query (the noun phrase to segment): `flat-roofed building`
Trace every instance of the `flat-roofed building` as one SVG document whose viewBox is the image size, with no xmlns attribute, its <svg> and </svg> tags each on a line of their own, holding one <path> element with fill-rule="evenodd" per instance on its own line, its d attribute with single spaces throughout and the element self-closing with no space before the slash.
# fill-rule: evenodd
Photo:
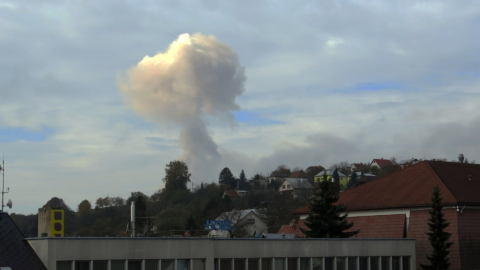
<svg viewBox="0 0 480 270">
<path fill-rule="evenodd" d="M 65 238 L 35 238 L 27 239 L 45 265 L 51 270 L 165 270 L 247 270 L 271 270 L 275 269 L 286 270 L 378 270 L 410 270 L 414 268 L 415 263 L 415 241 L 411 239 L 256 239 L 178 238 Z"/>
</svg>

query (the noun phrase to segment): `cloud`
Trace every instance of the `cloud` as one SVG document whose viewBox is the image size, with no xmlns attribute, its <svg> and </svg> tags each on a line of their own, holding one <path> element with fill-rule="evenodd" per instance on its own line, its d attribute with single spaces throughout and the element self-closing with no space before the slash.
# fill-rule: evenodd
<svg viewBox="0 0 480 270">
<path fill-rule="evenodd" d="M 220 156 L 217 146 L 208 132 L 205 122 L 205 115 L 219 116 L 234 122 L 232 112 L 240 109 L 235 99 L 245 91 L 244 86 L 246 79 L 243 68 L 240 64 L 236 53 L 227 45 L 220 42 L 213 36 L 208 36 L 198 33 L 191 36 L 187 34 L 182 34 L 171 44 L 166 52 L 158 54 L 152 57 L 147 56 L 134 67 L 129 70 L 126 78 L 120 78 L 118 82 L 118 88 L 126 97 L 126 102 L 140 115 L 154 122 L 161 123 L 165 121 L 174 123 L 183 127 L 180 137 L 180 145 L 183 150 L 182 159 L 193 166 L 193 171 L 200 175 L 204 170 L 219 162 Z"/>
</svg>

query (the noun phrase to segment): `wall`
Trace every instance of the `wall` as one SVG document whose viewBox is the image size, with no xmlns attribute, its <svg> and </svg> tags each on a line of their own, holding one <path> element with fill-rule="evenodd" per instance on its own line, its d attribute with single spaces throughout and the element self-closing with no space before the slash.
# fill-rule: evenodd
<svg viewBox="0 0 480 270">
<path fill-rule="evenodd" d="M 411 239 L 283 239 L 279 240 L 273 239 L 222 239 L 200 238 L 59 238 L 33 238 L 27 240 L 50 270 L 56 270 L 56 261 L 64 260 L 68 261 L 79 260 L 101 260 L 124 259 L 131 260 L 154 259 L 187 259 L 191 258 L 206 259 L 206 269 L 213 269 L 213 258 L 237 258 L 322 257 L 367 256 L 411 256 L 411 264 L 415 265 L 415 242 Z"/>
<path fill-rule="evenodd" d="M 47 237 L 51 237 L 51 209 L 39 208 L 38 211 L 38 237 L 41 237 L 42 233 L 47 233 Z"/>
<path fill-rule="evenodd" d="M 459 235 L 461 266 L 462 269 L 480 269 L 480 209 L 466 207 L 462 212 L 462 214 L 457 214 L 457 223 Z"/>
<path fill-rule="evenodd" d="M 415 210 L 411 209 L 409 227 L 407 233 L 407 238 L 416 238 L 416 247 L 417 269 L 421 269 L 420 264 L 428 264 L 429 262 L 426 257 L 426 256 L 431 254 L 432 249 L 427 235 L 424 233 L 429 231 L 428 222 L 430 215 L 428 210 Z M 444 217 L 450 224 L 445 230 L 452 234 L 450 241 L 454 242 L 450 249 L 450 253 L 449 256 L 451 264 L 450 269 L 461 269 L 459 247 L 457 223 L 457 215 L 456 209 L 444 209 Z"/>
</svg>

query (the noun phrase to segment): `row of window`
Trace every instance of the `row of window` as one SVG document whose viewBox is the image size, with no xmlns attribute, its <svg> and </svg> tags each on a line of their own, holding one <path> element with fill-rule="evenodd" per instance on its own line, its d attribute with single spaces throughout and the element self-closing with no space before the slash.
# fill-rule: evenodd
<svg viewBox="0 0 480 270">
<path fill-rule="evenodd" d="M 214 259 L 215 270 L 411 270 L 411 262 L 409 256 L 374 256 L 370 257 L 328 257 L 306 258 L 270 258 L 236 259 Z M 56 270 L 205 270 L 205 259 L 163 259 L 161 260 L 127 260 L 95 261 L 57 261 Z"/>
<path fill-rule="evenodd" d="M 163 259 L 161 260 L 121 260 L 99 261 L 56 261 L 56 270 L 161 270 L 205 270 L 205 259 Z M 144 268 L 141 267 L 143 263 Z"/>
<path fill-rule="evenodd" d="M 250 259 L 215 259 L 214 263 L 215 267 L 215 270 L 267 270 L 411 270 L 410 256 L 373 256 L 371 257 L 329 257 L 307 258 L 272 258 Z"/>
</svg>

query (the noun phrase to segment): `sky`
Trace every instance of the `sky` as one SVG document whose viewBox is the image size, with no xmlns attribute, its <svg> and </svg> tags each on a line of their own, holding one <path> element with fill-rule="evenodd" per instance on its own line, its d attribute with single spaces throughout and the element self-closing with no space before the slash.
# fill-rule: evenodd
<svg viewBox="0 0 480 270">
<path fill-rule="evenodd" d="M 476 1 L 184 1 L 26 1 L 0 0 L 0 153 L 5 155 L 5 187 L 11 187 L 5 198 L 13 201 L 12 213 L 35 214 L 51 197 L 60 197 L 74 210 L 84 198 L 94 203 L 98 197 L 113 196 L 128 197 L 130 192 L 139 191 L 149 195 L 162 188 L 166 164 L 175 159 L 185 160 L 191 169 L 193 185 L 216 182 L 221 169 L 228 166 L 236 176 L 244 169 L 248 178 L 257 173 L 267 174 L 280 164 L 304 168 L 314 165 L 329 166 L 338 161 L 369 162 L 374 158 L 446 158 L 454 161 L 461 152 L 470 160 L 480 160 L 480 110 L 480 2 Z M 204 68 L 180 57 L 173 62 L 192 64 L 187 86 L 194 91 L 169 104 L 160 99 L 140 98 L 151 106 L 151 111 L 140 110 L 132 104 L 137 100 L 135 85 L 148 85 L 133 75 L 144 60 L 169 54 L 177 41 L 196 36 L 212 40 L 209 57 L 220 50 L 227 53 L 216 59 L 220 63 L 227 63 L 239 78 L 224 82 L 219 74 L 229 69 Z M 165 89 L 155 85 L 164 79 L 152 74 L 150 94 L 156 95 Z M 211 86 L 194 80 L 214 77 L 215 93 L 204 99 Z M 190 103 L 197 112 L 181 119 L 176 115 Z M 179 79 L 185 78 L 174 72 L 158 74 Z M 191 157 L 185 139 L 198 151 Z M 192 47 L 190 57 L 204 50 Z M 203 163 L 206 158 L 204 151 L 214 157 Z M 226 87 L 216 87 L 221 81 Z M 208 57 L 202 63 L 211 63 Z"/>
</svg>

